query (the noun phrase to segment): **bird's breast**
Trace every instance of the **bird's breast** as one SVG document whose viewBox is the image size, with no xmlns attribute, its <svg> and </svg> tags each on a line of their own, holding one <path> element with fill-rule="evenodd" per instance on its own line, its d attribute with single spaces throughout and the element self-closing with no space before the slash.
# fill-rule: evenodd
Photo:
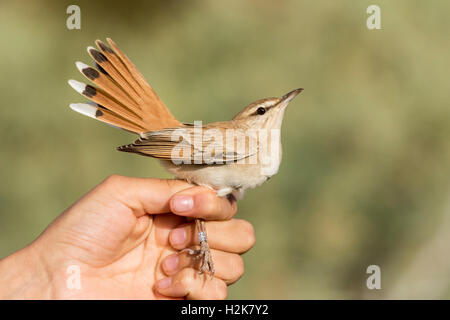
<svg viewBox="0 0 450 320">
<path fill-rule="evenodd" d="M 186 164 L 180 165 L 175 165 L 169 161 L 163 161 L 164 165 L 168 171 L 175 175 L 176 177 L 198 185 L 207 185 L 215 189 L 220 189 L 228 187 L 235 189 L 239 189 L 244 190 L 257 187 L 266 181 L 272 174 L 268 174 L 262 170 L 261 165 L 257 164 L 244 164 L 234 163 L 219 165 L 190 165 Z"/>
<path fill-rule="evenodd" d="M 266 151 L 259 154 L 256 163 L 249 163 L 245 161 L 225 164 L 213 164 L 209 165 L 203 164 L 182 164 L 176 165 L 170 161 L 161 161 L 167 170 L 178 178 L 199 185 L 206 185 L 216 189 L 228 188 L 244 190 L 257 187 L 263 183 L 269 178 L 277 173 L 282 159 L 282 152 L 281 143 L 278 136 Z"/>
</svg>

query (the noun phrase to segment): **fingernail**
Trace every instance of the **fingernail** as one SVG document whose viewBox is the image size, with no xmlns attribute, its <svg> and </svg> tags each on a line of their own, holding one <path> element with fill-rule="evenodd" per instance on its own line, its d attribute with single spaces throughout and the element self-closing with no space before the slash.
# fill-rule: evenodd
<svg viewBox="0 0 450 320">
<path fill-rule="evenodd" d="M 194 204 L 193 198 L 191 196 L 183 195 L 179 195 L 181 196 L 176 196 L 173 201 L 172 204 L 173 209 L 177 212 L 183 212 L 191 210 L 193 208 Z"/>
<path fill-rule="evenodd" d="M 178 266 L 179 260 L 178 256 L 175 254 L 168 257 L 164 260 L 164 264 L 165 268 L 167 271 L 171 271 L 176 270 Z"/>
<path fill-rule="evenodd" d="M 184 227 L 182 228 L 178 228 L 171 231 L 170 237 L 171 243 L 174 245 L 180 245 L 185 243 L 187 238 L 187 236 L 185 228 Z"/>
<path fill-rule="evenodd" d="M 161 289 L 164 289 L 170 286 L 171 282 L 171 278 L 169 277 L 163 279 L 158 281 L 157 283 L 157 287 Z"/>
</svg>

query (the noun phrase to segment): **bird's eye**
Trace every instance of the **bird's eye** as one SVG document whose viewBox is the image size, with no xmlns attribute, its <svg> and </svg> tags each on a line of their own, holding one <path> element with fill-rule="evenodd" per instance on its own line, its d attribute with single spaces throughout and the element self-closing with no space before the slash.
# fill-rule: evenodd
<svg viewBox="0 0 450 320">
<path fill-rule="evenodd" d="M 260 115 L 261 115 L 265 114 L 266 110 L 264 107 L 259 107 L 257 110 L 257 114 Z"/>
</svg>

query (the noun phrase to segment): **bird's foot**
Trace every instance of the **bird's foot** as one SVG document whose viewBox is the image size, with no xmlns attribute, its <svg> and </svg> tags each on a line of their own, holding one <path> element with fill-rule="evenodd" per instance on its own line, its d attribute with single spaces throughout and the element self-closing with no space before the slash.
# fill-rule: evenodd
<svg viewBox="0 0 450 320">
<path fill-rule="evenodd" d="M 200 265 L 200 269 L 199 274 L 208 273 L 209 273 L 211 277 L 213 277 L 215 272 L 214 265 L 211 255 L 211 252 L 207 240 L 205 240 L 200 242 L 200 249 L 196 250 L 188 248 L 182 250 L 182 252 L 186 252 L 190 255 L 194 256 L 195 259 L 201 259 Z"/>
<path fill-rule="evenodd" d="M 205 240 L 200 243 L 201 248 L 200 249 L 199 258 L 201 258 L 200 274 L 203 274 L 205 271 L 210 274 L 211 277 L 213 277 L 215 272 L 214 268 L 214 264 L 211 255 L 211 253 L 208 242 Z"/>
</svg>

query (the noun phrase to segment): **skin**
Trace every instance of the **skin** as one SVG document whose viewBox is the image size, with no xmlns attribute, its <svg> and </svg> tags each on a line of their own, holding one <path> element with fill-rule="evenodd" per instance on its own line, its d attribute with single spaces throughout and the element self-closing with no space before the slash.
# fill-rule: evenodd
<svg viewBox="0 0 450 320">
<path fill-rule="evenodd" d="M 236 202 L 217 197 L 214 191 L 178 180 L 141 179 L 118 176 L 111 176 L 80 199 L 58 217 L 34 242 L 0 261 L 0 299 L 222 299 L 226 299 L 228 286 L 239 279 L 244 271 L 243 261 L 240 255 L 250 249 L 255 242 L 253 226 L 246 221 L 232 218 L 237 210 Z M 195 217 L 213 221 L 206 221 L 209 242 L 216 269 L 215 277 L 198 274 L 198 261 L 186 252 L 180 250 L 198 245 L 194 224 L 189 221 Z M 73 278 L 73 268 L 79 270 L 81 288 L 69 288 L 68 284 Z"/>
</svg>

